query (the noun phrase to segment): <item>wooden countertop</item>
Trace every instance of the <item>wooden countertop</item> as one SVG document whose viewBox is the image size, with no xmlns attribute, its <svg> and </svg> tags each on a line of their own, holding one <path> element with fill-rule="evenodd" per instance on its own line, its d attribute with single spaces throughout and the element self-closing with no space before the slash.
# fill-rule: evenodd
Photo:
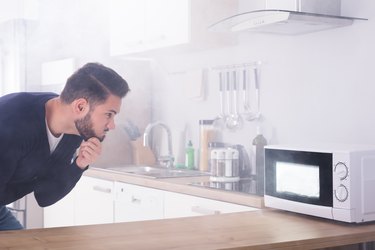
<svg viewBox="0 0 375 250">
<path fill-rule="evenodd" d="M 45 229 L 35 229 L 19 231 L 6 231 L 0 232 L 0 249 L 143 249 L 229 249 L 313 249 L 346 245 L 375 240 L 375 223 L 360 225 L 349 224 L 281 211 L 264 209 L 251 212 L 247 212 L 196 217 L 136 222 Z"/>
<path fill-rule="evenodd" d="M 237 192 L 232 192 L 194 186 L 189 184 L 193 182 L 201 182 L 210 180 L 208 176 L 177 178 L 161 178 L 159 179 L 143 177 L 122 173 L 118 173 L 100 168 L 89 168 L 83 175 L 114 181 L 119 181 L 142 186 L 180 193 L 227 202 L 259 208 L 264 208 L 264 204 L 263 197 L 254 195 Z"/>
</svg>

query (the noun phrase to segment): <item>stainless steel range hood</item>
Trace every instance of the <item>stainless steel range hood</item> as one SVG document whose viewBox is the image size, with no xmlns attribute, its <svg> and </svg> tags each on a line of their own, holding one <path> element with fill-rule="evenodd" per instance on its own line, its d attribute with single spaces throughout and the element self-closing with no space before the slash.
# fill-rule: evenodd
<svg viewBox="0 0 375 250">
<path fill-rule="evenodd" d="M 246 12 L 226 18 L 208 27 L 208 31 L 220 32 L 227 31 L 231 32 L 248 31 L 290 35 L 294 35 L 303 34 L 341 27 L 351 25 L 354 20 L 368 20 L 363 18 L 350 17 L 328 14 L 331 11 L 322 11 L 322 5 L 322 1 L 312 0 L 296 0 L 295 3 L 299 11 L 278 9 L 265 9 Z M 316 10 L 316 8 L 311 8 L 312 1 L 319 3 L 320 13 L 304 11 L 307 10 Z M 308 9 L 304 4 L 307 1 L 309 1 Z M 326 0 L 323 3 L 330 3 L 330 0 Z M 278 0 L 278 4 L 284 0 Z M 336 2 L 340 0 L 331 0 Z M 332 5 L 327 7 L 332 7 Z"/>
</svg>

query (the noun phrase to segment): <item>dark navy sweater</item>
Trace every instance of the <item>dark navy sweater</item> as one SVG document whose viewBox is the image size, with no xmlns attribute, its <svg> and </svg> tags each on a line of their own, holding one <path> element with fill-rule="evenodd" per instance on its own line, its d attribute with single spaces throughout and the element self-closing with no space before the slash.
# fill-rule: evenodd
<svg viewBox="0 0 375 250">
<path fill-rule="evenodd" d="M 73 158 L 76 151 L 82 141 L 82 137 L 75 135 L 65 134 L 55 150 L 51 155 L 50 151 L 45 120 L 45 104 L 48 100 L 57 96 L 55 93 L 29 93 L 25 92 L 6 95 L 0 98 L 0 205 L 6 205 L 34 191 L 35 197 L 39 205 L 43 207 L 53 204 L 69 193 L 81 176 L 84 170 L 80 169 Z"/>
</svg>

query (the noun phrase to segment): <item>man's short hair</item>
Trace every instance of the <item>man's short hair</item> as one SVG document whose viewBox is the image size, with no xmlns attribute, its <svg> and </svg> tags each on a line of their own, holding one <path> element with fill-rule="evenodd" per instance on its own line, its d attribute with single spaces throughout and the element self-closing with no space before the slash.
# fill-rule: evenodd
<svg viewBox="0 0 375 250">
<path fill-rule="evenodd" d="M 79 69 L 72 75 L 68 78 L 65 86 L 60 95 L 61 101 L 68 104 L 79 98 L 85 98 L 90 104 L 93 107 L 106 101 L 109 95 L 114 95 L 123 98 L 130 90 L 126 81 L 117 73 L 113 70 L 99 63 L 87 63 Z"/>
</svg>

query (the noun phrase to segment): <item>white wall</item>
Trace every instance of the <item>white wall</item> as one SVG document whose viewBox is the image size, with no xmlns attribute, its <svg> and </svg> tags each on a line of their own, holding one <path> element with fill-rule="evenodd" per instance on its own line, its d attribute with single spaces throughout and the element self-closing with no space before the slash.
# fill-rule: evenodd
<svg viewBox="0 0 375 250">
<path fill-rule="evenodd" d="M 109 56 L 109 1 L 105 0 L 39 0 L 39 17 L 37 21 L 27 21 L 27 50 L 26 63 L 27 91 L 42 91 L 47 89 L 41 87 L 42 79 L 42 63 L 69 58 L 73 58 L 75 69 L 88 62 L 99 62 L 114 69 L 128 81 L 131 90 L 122 103 L 121 112 L 116 118 L 117 128 L 109 133 L 103 144 L 103 152 L 100 159 L 96 162 L 97 166 L 106 166 L 110 164 L 124 164 L 132 162 L 130 140 L 123 127 L 127 119 L 132 120 L 142 131 L 150 121 L 150 94 L 151 75 L 143 72 L 150 72 L 148 61 L 136 61 L 130 62 Z"/>
<path fill-rule="evenodd" d="M 215 47 L 205 46 L 196 46 L 204 49 L 182 53 L 169 53 L 153 57 L 151 72 L 146 62 L 144 67 L 137 61 L 122 61 L 118 58 L 110 58 L 109 51 L 107 9 L 107 2 L 102 0 L 90 1 L 51 1 L 41 0 L 39 22 L 28 23 L 27 90 L 32 91 L 39 89 L 40 79 L 40 66 L 42 62 L 70 57 L 76 58 L 78 66 L 88 61 L 98 61 L 115 66 L 127 77 L 133 92 L 129 99 L 142 101 L 141 85 L 152 83 L 152 111 L 153 120 L 162 120 L 172 127 L 175 146 L 178 144 L 179 132 L 186 127 L 188 132 L 188 139 L 192 139 L 196 148 L 198 144 L 198 119 L 213 119 L 219 112 L 218 78 L 216 71 L 211 70 L 214 66 L 250 62 L 259 60 L 263 62 L 261 81 L 262 126 L 265 134 L 270 143 L 298 143 L 331 142 L 375 144 L 373 109 L 374 103 L 374 88 L 373 63 L 375 32 L 375 3 L 370 0 L 342 0 L 342 15 L 369 18 L 364 22 L 355 22 L 352 26 L 298 36 L 282 36 L 251 33 L 231 34 L 232 42 L 226 42 Z M 189 84 L 188 75 L 205 68 L 209 69 L 209 78 L 206 101 L 188 99 L 186 92 L 193 85 L 192 78 Z M 243 128 L 236 131 L 223 130 L 223 140 L 230 143 L 240 143 L 250 150 L 252 139 L 255 135 L 256 122 L 245 122 Z M 126 113 L 138 106 L 126 101 L 126 105 L 120 123 L 125 119 Z M 213 16 L 214 11 L 221 12 L 212 5 L 207 16 Z M 248 6 L 250 0 L 239 0 L 239 6 Z M 107 139 L 108 145 L 112 143 L 111 137 Z M 209 2 L 216 5 L 219 0 Z M 233 5 L 237 6 L 238 2 L 233 0 Z M 143 101 L 148 104 L 148 96 Z M 146 125 L 142 121 L 141 128 Z M 119 137 L 120 133 L 113 136 Z"/>
<path fill-rule="evenodd" d="M 213 119 L 219 112 L 218 85 L 217 72 L 210 70 L 209 94 L 206 101 L 194 101 L 186 97 L 184 88 L 187 73 L 200 69 L 235 63 L 244 63 L 259 60 L 263 62 L 261 82 L 261 104 L 263 118 L 262 125 L 266 136 L 270 143 L 346 143 L 375 144 L 375 80 L 373 59 L 375 55 L 375 2 L 370 0 L 353 1 L 343 0 L 342 5 L 342 15 L 369 18 L 366 22 L 355 22 L 352 26 L 298 36 L 283 36 L 254 33 L 242 33 L 237 36 L 238 44 L 234 46 L 200 52 L 175 55 L 161 56 L 155 60 L 153 110 L 154 119 L 164 121 L 179 131 L 186 125 L 190 128 L 191 137 L 195 146 L 198 146 L 198 119 Z M 243 128 L 235 132 L 223 130 L 223 139 L 228 142 L 244 144 L 249 150 L 256 130 L 255 122 L 246 122 Z"/>
</svg>

